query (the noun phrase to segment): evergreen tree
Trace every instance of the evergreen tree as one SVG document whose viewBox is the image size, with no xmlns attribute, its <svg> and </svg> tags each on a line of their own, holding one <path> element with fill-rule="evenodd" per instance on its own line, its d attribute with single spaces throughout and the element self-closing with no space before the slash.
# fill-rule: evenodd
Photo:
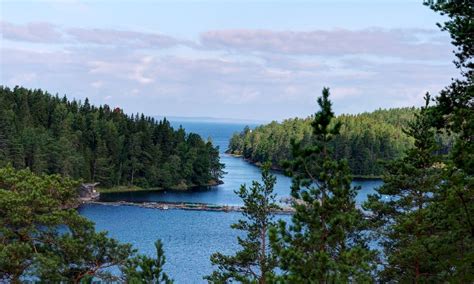
<svg viewBox="0 0 474 284">
<path fill-rule="evenodd" d="M 133 252 L 130 244 L 120 244 L 117 240 L 107 237 L 107 232 L 95 232 L 93 224 L 81 216 L 72 214 L 65 218 L 70 232 L 66 234 L 59 235 L 52 232 L 44 237 L 43 241 L 47 244 L 44 251 L 36 257 L 37 264 L 32 271 L 33 275 L 37 276 L 43 282 L 48 282 L 57 283 L 61 282 L 74 283 L 80 283 L 85 280 L 98 279 L 105 280 L 116 280 L 119 278 L 111 274 L 107 269 L 125 263 Z"/>
<path fill-rule="evenodd" d="M 10 141 L 9 137 L 11 136 L 11 132 L 9 128 L 10 124 L 7 120 L 7 116 L 6 111 L 2 110 L 0 110 L 0 167 L 2 166 L 6 166 L 7 161 L 9 160 L 10 154 Z M 1 99 L 0 101 L 0 105 L 2 103 Z"/>
<path fill-rule="evenodd" d="M 449 153 L 444 160 L 443 174 L 439 189 L 434 197 L 436 201 L 430 207 L 435 231 L 433 232 L 434 246 L 439 257 L 439 264 L 443 269 L 439 271 L 447 276 L 447 281 L 464 282 L 474 282 L 474 269 L 472 264 L 474 257 L 474 118 L 474 25 L 474 2 L 467 0 L 458 1 L 427 1 L 428 5 L 435 11 L 447 16 L 447 21 L 439 25 L 441 29 L 450 33 L 452 44 L 457 48 L 454 52 L 457 58 L 454 62 L 461 74 L 461 78 L 456 79 L 435 98 L 436 104 L 430 110 L 433 125 L 440 131 L 446 131 L 453 134 L 454 140 L 453 146 Z"/>
<path fill-rule="evenodd" d="M 29 170 L 15 171 L 12 166 L 0 169 L 0 282 L 21 283 L 21 277 L 30 275 L 44 282 L 58 282 L 65 281 L 73 283 L 77 283 L 86 277 L 100 277 L 105 276 L 103 269 L 123 263 L 132 253 L 130 245 L 120 244 L 116 241 L 107 237 L 105 233 L 95 233 L 93 224 L 77 212 L 74 208 L 77 202 L 77 195 L 75 189 L 78 183 L 70 178 L 65 178 L 58 175 L 35 175 Z"/>
<path fill-rule="evenodd" d="M 145 255 L 138 255 L 134 257 L 129 259 L 121 268 L 123 278 L 126 282 L 131 284 L 146 283 L 173 283 L 173 280 L 169 278 L 167 274 L 163 271 L 163 267 L 165 263 L 165 257 L 162 244 L 160 240 L 155 241 L 156 255 L 157 255 L 156 259 L 149 257 Z"/>
<path fill-rule="evenodd" d="M 100 142 L 98 146 L 97 151 L 95 162 L 95 181 L 99 182 L 102 186 L 106 186 L 106 187 L 110 186 L 114 184 L 112 162 L 111 156 L 107 150 L 105 142 Z"/>
<path fill-rule="evenodd" d="M 205 277 L 210 283 L 226 283 L 230 281 L 235 281 L 243 283 L 267 283 L 269 278 L 273 275 L 276 265 L 276 261 L 268 243 L 268 232 L 270 228 L 275 225 L 274 219 L 274 213 L 279 207 L 275 201 L 275 196 L 273 189 L 276 182 L 276 177 L 270 173 L 270 164 L 265 164 L 262 170 L 262 179 L 263 185 L 254 180 L 249 188 L 244 184 L 236 193 L 244 201 L 243 212 L 244 219 L 239 220 L 238 222 L 230 227 L 247 233 L 244 238 L 238 237 L 238 242 L 241 248 L 235 255 L 227 256 L 220 253 L 216 253 L 211 256 L 211 261 L 213 265 L 217 265 L 219 268 L 210 275 Z"/>
<path fill-rule="evenodd" d="M 430 97 L 427 93 L 425 98 L 426 104 L 416 116 L 415 120 L 409 124 L 406 134 L 414 138 L 414 147 L 406 152 L 406 156 L 393 161 L 387 165 L 387 172 L 384 177 L 384 185 L 377 189 L 377 194 L 368 196 L 368 201 L 363 205 L 373 213 L 371 217 L 376 227 L 375 231 L 379 233 L 378 238 L 383 248 L 385 261 L 380 277 L 383 282 L 394 280 L 401 283 L 442 282 L 442 269 L 438 262 L 439 256 L 436 252 L 437 248 L 433 247 L 432 236 L 434 230 L 430 207 L 436 194 L 437 187 L 441 180 L 441 168 L 440 160 L 435 154 L 439 147 L 435 139 L 435 132 L 430 123 L 430 118 L 427 114 Z"/>
<path fill-rule="evenodd" d="M 472 176 L 474 172 L 474 79 L 474 25 L 473 21 L 474 15 L 474 4 L 471 0 L 448 1 L 432 1 L 425 1 L 432 9 L 450 18 L 446 22 L 437 25 L 444 31 L 449 31 L 452 40 L 452 44 L 457 48 L 454 52 L 457 59 L 454 62 L 455 66 L 459 69 L 462 77 L 453 80 L 452 84 L 447 87 L 435 98 L 436 104 L 431 110 L 433 121 L 433 125 L 440 129 L 445 129 L 453 132 L 458 135 L 451 153 L 451 159 L 455 166 Z"/>
<path fill-rule="evenodd" d="M 11 163 L 17 170 L 28 166 L 34 173 L 57 173 L 77 179 L 82 179 L 88 182 L 97 181 L 104 187 L 120 185 L 135 185 L 143 187 L 179 187 L 183 189 L 196 185 L 201 186 L 216 183 L 223 173 L 223 165 L 219 161 L 218 149 L 209 142 L 204 141 L 198 134 L 188 134 L 182 129 L 174 130 L 166 119 L 159 122 L 140 114 L 127 116 L 118 108 L 112 110 L 107 105 L 96 107 L 90 104 L 87 99 L 83 104 L 75 101 L 69 102 L 66 97 L 53 96 L 40 90 L 30 90 L 19 87 L 12 89 L 0 86 L 0 164 L 5 165 Z M 164 178 L 160 177 L 160 173 L 164 173 Z"/>
<path fill-rule="evenodd" d="M 363 113 L 355 115 L 342 114 L 335 118 L 333 122 L 341 122 L 340 134 L 330 141 L 330 145 L 333 149 L 331 157 L 335 159 L 347 159 L 351 174 L 356 177 L 381 177 L 384 171 L 383 163 L 402 156 L 405 150 L 412 146 L 413 142 L 412 138 L 403 133 L 402 128 L 407 126 L 408 121 L 412 119 L 419 109 L 406 107 L 397 109 L 379 110 L 369 113 Z M 301 142 L 302 147 L 310 146 L 312 129 L 311 124 L 314 118 L 310 117 L 303 119 L 298 118 L 285 120 L 280 123 L 275 121 L 268 124 L 256 127 L 252 131 L 248 128 L 239 133 L 235 133 L 230 140 L 227 152 L 238 155 L 242 155 L 244 158 L 256 163 L 261 163 L 267 160 L 271 162 L 273 167 L 283 169 L 282 164 L 284 160 L 293 160 L 291 141 Z M 444 134 L 437 134 L 439 141 L 446 146 L 444 152 L 449 148 L 449 137 Z"/>
<path fill-rule="evenodd" d="M 291 224 L 287 226 L 285 222 L 281 220 L 277 229 L 272 230 L 270 237 L 273 248 L 278 256 L 279 266 L 284 273 L 277 277 L 277 281 L 296 283 L 327 283 L 368 282 L 372 281 L 372 271 L 374 267 L 374 252 L 369 249 L 363 231 L 363 216 L 361 211 L 356 208 L 355 197 L 358 189 L 351 187 L 351 178 L 346 160 L 332 160 L 331 155 L 330 141 L 339 134 L 341 123 L 332 123 L 334 116 L 329 98 L 329 89 L 325 88 L 322 93 L 322 97 L 318 98 L 318 103 L 321 108 L 315 115 L 312 123 L 313 133 L 311 146 L 303 147 L 298 143 L 293 143 L 293 154 L 294 160 L 286 164 L 288 173 L 292 178 L 292 190 L 294 213 Z"/>
</svg>

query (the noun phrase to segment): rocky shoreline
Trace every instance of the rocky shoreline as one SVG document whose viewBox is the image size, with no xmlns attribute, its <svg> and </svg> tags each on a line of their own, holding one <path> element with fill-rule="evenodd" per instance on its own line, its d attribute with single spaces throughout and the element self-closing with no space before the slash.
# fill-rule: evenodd
<svg viewBox="0 0 474 284">
<path fill-rule="evenodd" d="M 202 203 L 180 203 L 158 202 L 132 202 L 124 201 L 110 202 L 106 202 L 95 200 L 82 200 L 82 204 L 92 204 L 108 206 L 134 206 L 144 208 L 164 210 L 174 209 L 181 210 L 209 211 L 230 212 L 242 212 L 242 206 L 223 205 L 219 205 Z M 274 211 L 275 214 L 290 214 L 294 213 L 294 208 L 286 206 Z"/>
</svg>

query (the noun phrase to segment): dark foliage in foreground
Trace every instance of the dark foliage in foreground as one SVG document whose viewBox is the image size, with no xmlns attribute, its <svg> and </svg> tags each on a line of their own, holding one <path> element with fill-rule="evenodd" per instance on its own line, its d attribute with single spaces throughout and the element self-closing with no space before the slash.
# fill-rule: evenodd
<svg viewBox="0 0 474 284">
<path fill-rule="evenodd" d="M 456 48 L 454 52 L 457 58 L 454 63 L 461 73 L 461 78 L 456 79 L 435 98 L 433 106 L 428 106 L 430 96 L 426 97 L 426 105 L 405 132 L 416 140 L 413 147 L 406 152 L 406 156 L 391 162 L 384 178 L 385 185 L 378 190 L 378 194 L 370 197 L 365 206 L 373 212 L 374 229 L 379 235 L 386 259 L 379 276 L 384 281 L 424 283 L 472 283 L 474 279 L 474 141 L 474 65 L 473 61 L 474 49 L 474 2 L 467 0 L 458 1 L 425 1 L 431 8 L 448 17 L 447 21 L 439 25 L 441 29 L 449 32 Z M 453 134 L 453 145 L 448 153 L 439 152 L 435 139 L 435 132 Z"/>
<path fill-rule="evenodd" d="M 74 283 L 87 282 L 93 279 L 99 280 L 119 280 L 119 275 L 112 275 L 108 269 L 113 267 L 122 268 L 125 279 L 130 283 L 139 283 L 132 280 L 152 280 L 156 283 L 171 283 L 162 269 L 164 258 L 161 243 L 157 242 L 157 259 L 137 254 L 130 244 L 121 244 L 116 240 L 108 237 L 106 232 L 96 232 L 93 223 L 82 216 L 74 208 L 77 204 L 76 188 L 79 182 L 59 175 L 36 175 L 27 169 L 18 171 L 9 166 L 0 169 L 0 282 L 11 283 L 20 283 L 24 280 L 34 280 L 43 283 Z"/>
<path fill-rule="evenodd" d="M 256 181 L 252 181 L 252 185 L 248 188 L 244 183 L 239 190 L 235 192 L 242 200 L 244 204 L 243 211 L 243 218 L 236 223 L 231 227 L 246 233 L 246 237 L 238 237 L 238 242 L 241 248 L 235 255 L 224 255 L 220 253 L 214 253 L 211 257 L 211 263 L 218 267 L 211 275 L 204 277 L 211 283 L 227 283 L 230 281 L 235 281 L 243 283 L 266 283 L 268 278 L 273 276 L 275 267 L 277 266 L 276 258 L 272 252 L 268 240 L 268 233 L 271 227 L 275 225 L 274 214 L 279 207 L 276 202 L 276 196 L 273 190 L 276 181 L 276 177 L 270 173 L 270 164 L 264 164 L 262 171 L 262 184 Z"/>
<path fill-rule="evenodd" d="M 283 283 L 306 283 L 311 280 L 317 283 L 348 283 L 352 281 L 359 283 L 371 282 L 375 265 L 375 251 L 368 248 L 368 241 L 363 232 L 365 223 L 362 212 L 355 204 L 355 198 L 358 188 L 351 187 L 351 177 L 346 160 L 338 160 L 331 157 L 332 148 L 330 141 L 339 135 L 341 123 L 332 123 L 334 116 L 329 98 L 329 89 L 325 88 L 318 100 L 319 110 L 315 115 L 311 124 L 313 131 L 311 145 L 303 145 L 297 142 L 293 142 L 293 160 L 285 165 L 288 173 L 292 178 L 292 188 L 293 206 L 295 211 L 290 224 L 280 221 L 279 226 L 271 230 L 270 239 L 281 269 L 283 273 L 277 276 L 277 280 Z"/>
</svg>

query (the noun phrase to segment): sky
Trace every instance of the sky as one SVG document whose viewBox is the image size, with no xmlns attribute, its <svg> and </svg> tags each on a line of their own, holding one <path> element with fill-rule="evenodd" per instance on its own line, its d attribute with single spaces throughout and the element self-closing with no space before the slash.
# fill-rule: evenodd
<svg viewBox="0 0 474 284">
<path fill-rule="evenodd" d="M 381 108 L 421 106 L 425 92 L 436 94 L 457 75 L 449 36 L 435 25 L 445 19 L 416 0 L 377 0 L 249 1 L 245 0 L 187 1 L 138 0 L 134 1 L 58 1 L 1 1 L 0 33 L 2 37 L 0 47 L 0 84 L 11 88 L 16 85 L 43 90 L 81 100 L 88 97 L 91 103 L 123 108 L 125 112 L 164 116 L 233 118 L 242 120 L 267 121 L 295 117 L 305 117 L 317 111 L 316 99 L 324 86 L 330 88 L 334 109 L 337 114 L 366 112 Z"/>
</svg>

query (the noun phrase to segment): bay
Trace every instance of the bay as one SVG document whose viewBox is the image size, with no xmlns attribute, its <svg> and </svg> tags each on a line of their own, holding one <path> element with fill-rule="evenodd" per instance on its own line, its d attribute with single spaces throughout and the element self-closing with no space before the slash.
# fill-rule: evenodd
<svg viewBox="0 0 474 284">
<path fill-rule="evenodd" d="M 230 229 L 230 225 L 238 220 L 240 214 L 236 212 L 218 212 L 175 210 L 159 210 L 128 206 L 86 205 L 80 208 L 80 213 L 95 222 L 97 230 L 106 230 L 113 237 L 121 241 L 130 243 L 142 253 L 154 255 L 154 240 L 159 239 L 163 240 L 167 263 L 165 268 L 169 275 L 179 283 L 201 283 L 205 281 L 201 278 L 213 271 L 208 257 L 214 252 L 232 253 L 237 248 L 236 239 L 238 232 Z M 241 131 L 247 124 L 214 122 L 180 121 L 170 121 L 175 128 L 181 125 L 189 132 L 199 133 L 204 139 L 210 138 L 220 149 L 221 162 L 225 164 L 227 173 L 223 179 L 223 184 L 207 188 L 200 188 L 190 191 L 167 191 L 159 192 L 149 191 L 130 193 L 116 193 L 103 195 L 103 200 L 114 201 L 123 200 L 137 202 L 151 201 L 172 202 L 194 202 L 227 205 L 242 205 L 241 201 L 233 192 L 243 184 L 249 184 L 254 180 L 260 180 L 260 169 L 242 159 L 225 154 L 229 139 L 234 132 Z M 357 197 L 357 203 L 361 204 L 372 191 L 383 183 L 379 180 L 357 180 L 352 184 L 361 187 Z M 275 191 L 279 199 L 289 196 L 291 181 L 288 177 L 276 172 L 277 180 Z M 289 216 L 282 215 L 277 217 L 289 220 Z"/>
</svg>

